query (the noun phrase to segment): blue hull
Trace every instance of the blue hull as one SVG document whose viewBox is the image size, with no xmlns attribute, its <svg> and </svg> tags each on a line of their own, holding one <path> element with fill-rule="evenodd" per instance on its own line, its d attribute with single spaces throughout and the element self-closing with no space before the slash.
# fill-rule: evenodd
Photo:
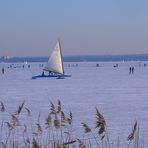
<svg viewBox="0 0 148 148">
<path fill-rule="evenodd" d="M 33 76 L 32 79 L 43 78 L 50 78 L 63 79 L 66 77 L 71 77 L 71 75 L 65 75 L 55 74 L 53 75 L 41 75 Z"/>
</svg>

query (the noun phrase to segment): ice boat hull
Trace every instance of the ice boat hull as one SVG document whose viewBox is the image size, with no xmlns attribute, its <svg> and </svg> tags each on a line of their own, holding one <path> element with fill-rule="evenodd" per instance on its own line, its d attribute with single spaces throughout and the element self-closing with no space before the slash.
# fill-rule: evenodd
<svg viewBox="0 0 148 148">
<path fill-rule="evenodd" d="M 32 76 L 32 79 L 45 78 L 50 78 L 63 79 L 66 77 L 71 77 L 71 75 L 59 74 L 54 74 L 52 75 L 40 75 Z"/>
</svg>

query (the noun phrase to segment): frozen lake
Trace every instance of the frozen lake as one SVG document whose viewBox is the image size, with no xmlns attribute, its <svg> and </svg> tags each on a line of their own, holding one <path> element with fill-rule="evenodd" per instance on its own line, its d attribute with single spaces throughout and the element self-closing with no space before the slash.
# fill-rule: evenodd
<svg viewBox="0 0 148 148">
<path fill-rule="evenodd" d="M 3 76 L 0 72 L 0 100 L 5 104 L 7 109 L 9 113 L 14 112 L 18 106 L 25 100 L 25 105 L 32 110 L 35 119 L 39 112 L 44 115 L 49 112 L 50 101 L 57 103 L 58 98 L 61 101 L 64 107 L 67 112 L 72 111 L 74 118 L 74 125 L 77 133 L 82 129 L 81 122 L 85 122 L 95 128 L 95 107 L 99 107 L 98 108 L 104 116 L 107 122 L 107 126 L 111 139 L 114 140 L 119 136 L 126 141 L 127 136 L 131 131 L 132 126 L 136 120 L 140 123 L 140 132 L 142 136 L 144 136 L 145 141 L 145 145 L 148 145 L 147 139 L 148 135 L 148 67 L 148 62 L 125 62 L 118 62 L 118 67 L 113 67 L 117 62 L 98 62 L 99 66 L 100 67 L 96 67 L 97 62 L 81 62 L 79 63 L 64 63 L 65 67 L 66 74 L 71 74 L 72 77 L 64 79 L 40 79 L 32 80 L 31 76 L 41 74 L 42 68 L 40 63 L 28 63 L 32 66 L 29 69 L 27 64 L 23 69 L 22 66 L 24 64 L 18 63 L 13 64 L 11 63 L 1 63 L 0 68 L 5 67 L 5 73 Z M 129 75 L 129 67 L 134 65 L 135 69 L 134 74 Z M 11 64 L 13 68 L 8 68 Z M 147 64 L 144 68 L 144 63 Z"/>
</svg>

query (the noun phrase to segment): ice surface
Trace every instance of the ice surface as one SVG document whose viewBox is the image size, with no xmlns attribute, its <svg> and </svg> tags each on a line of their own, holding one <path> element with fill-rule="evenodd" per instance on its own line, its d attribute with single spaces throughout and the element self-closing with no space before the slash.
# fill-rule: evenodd
<svg viewBox="0 0 148 148">
<path fill-rule="evenodd" d="M 10 113 L 14 112 L 19 105 L 25 100 L 25 105 L 30 108 L 32 112 L 35 120 L 39 112 L 45 117 L 49 111 L 50 101 L 57 103 L 58 98 L 61 101 L 64 107 L 67 112 L 72 111 L 74 118 L 74 124 L 77 135 L 82 128 L 80 122 L 85 122 L 95 128 L 95 106 L 99 109 L 104 116 L 107 122 L 107 126 L 110 136 L 112 140 L 117 140 L 118 136 L 126 141 L 126 139 L 131 130 L 132 126 L 136 120 L 140 123 L 140 130 L 141 134 L 145 139 L 145 145 L 148 145 L 147 139 L 148 137 L 148 67 L 144 67 L 143 64 L 145 63 L 148 65 L 148 62 L 123 62 L 118 62 L 118 67 L 113 67 L 117 62 L 98 62 L 99 66 L 100 67 L 96 67 L 97 62 L 82 62 L 78 63 L 64 63 L 65 67 L 66 74 L 70 74 L 73 76 L 65 79 L 57 79 L 51 78 L 31 80 L 31 76 L 41 74 L 42 68 L 40 63 L 27 63 L 31 65 L 29 69 L 27 64 L 23 69 L 22 63 L 1 63 L 0 68 L 5 67 L 5 74 L 0 74 L 0 100 L 5 104 L 8 111 Z M 134 65 L 135 69 L 134 75 L 129 75 L 129 67 Z M 11 68 L 9 68 L 11 64 Z"/>
</svg>

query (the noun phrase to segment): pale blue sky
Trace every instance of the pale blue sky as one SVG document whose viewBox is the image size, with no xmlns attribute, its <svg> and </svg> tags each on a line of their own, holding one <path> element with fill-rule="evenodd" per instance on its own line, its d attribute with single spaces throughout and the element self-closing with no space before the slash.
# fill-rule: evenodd
<svg viewBox="0 0 148 148">
<path fill-rule="evenodd" d="M 148 0 L 1 0 L 0 3 L 0 56 L 4 55 L 21 56 L 40 56 L 38 55 L 46 56 L 50 53 L 55 44 L 57 39 L 61 39 L 62 46 L 64 55 L 93 54 L 125 54 L 148 53 Z"/>
</svg>

